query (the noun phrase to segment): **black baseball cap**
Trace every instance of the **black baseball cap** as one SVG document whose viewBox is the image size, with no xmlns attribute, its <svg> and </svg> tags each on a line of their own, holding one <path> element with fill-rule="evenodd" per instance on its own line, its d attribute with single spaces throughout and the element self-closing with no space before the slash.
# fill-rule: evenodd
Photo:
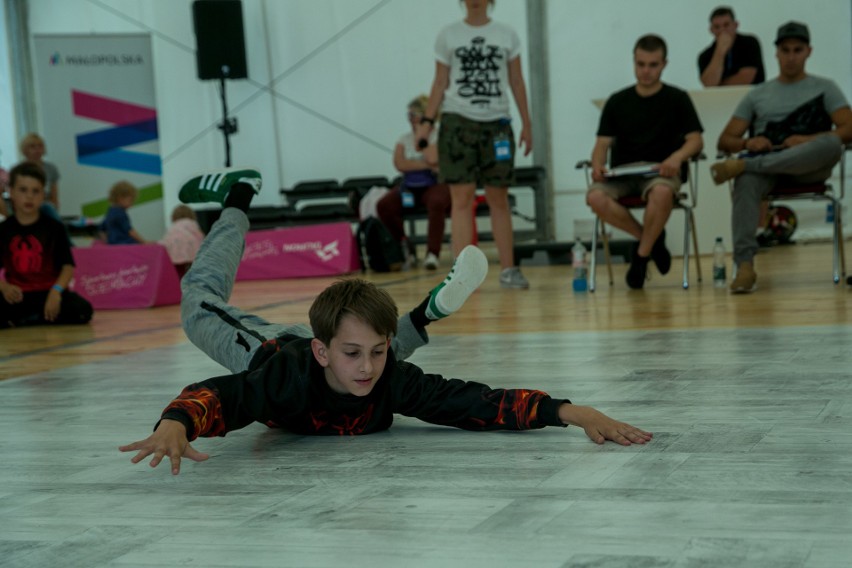
<svg viewBox="0 0 852 568">
<path fill-rule="evenodd" d="M 793 38 L 801 40 L 808 44 L 810 40 L 809 30 L 806 24 L 794 21 L 787 22 L 778 28 L 775 45 L 777 45 L 786 39 Z"/>
</svg>

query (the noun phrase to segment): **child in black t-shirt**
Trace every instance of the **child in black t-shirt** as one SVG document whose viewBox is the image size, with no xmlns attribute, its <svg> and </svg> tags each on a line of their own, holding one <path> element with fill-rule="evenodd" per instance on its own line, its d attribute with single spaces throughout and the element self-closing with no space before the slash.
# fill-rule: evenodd
<svg viewBox="0 0 852 568">
<path fill-rule="evenodd" d="M 9 175 L 9 191 L 15 214 L 0 224 L 0 264 L 5 271 L 4 276 L 0 281 L 0 328 L 49 323 L 80 324 L 89 322 L 93 312 L 91 304 L 83 298 L 66 288 L 74 273 L 74 262 L 67 234 L 61 223 L 39 212 L 44 199 L 45 173 L 37 163 L 23 162 L 12 169 Z"/>
<path fill-rule="evenodd" d="M 133 464 L 152 454 L 151 467 L 168 457 L 173 475 L 179 473 L 182 458 L 204 462 L 209 456 L 194 449 L 189 443 L 199 437 L 223 436 L 255 421 L 307 435 L 362 435 L 389 429 L 395 414 L 414 417 L 430 423 L 477 431 L 538 429 L 549 426 L 579 425 L 596 444 L 609 440 L 625 445 L 650 442 L 652 434 L 611 418 L 590 407 L 580 406 L 533 389 L 495 389 L 481 383 L 431 375 L 403 359 L 428 342 L 425 325 L 456 312 L 487 276 L 487 259 L 479 249 L 470 245 L 460 252 L 449 275 L 413 310 L 399 319 L 397 306 L 387 292 L 364 280 L 352 279 L 338 281 L 318 295 L 308 312 L 311 326 L 274 324 L 228 304 L 249 224 L 246 212 L 261 183 L 261 175 L 253 170 L 231 170 L 195 177 L 182 186 L 180 198 L 184 203 L 217 201 L 225 206 L 220 218 L 212 227 L 182 284 L 181 317 L 188 339 L 233 373 L 189 385 L 166 408 L 150 437 L 118 448 L 123 452 L 135 452 Z"/>
</svg>

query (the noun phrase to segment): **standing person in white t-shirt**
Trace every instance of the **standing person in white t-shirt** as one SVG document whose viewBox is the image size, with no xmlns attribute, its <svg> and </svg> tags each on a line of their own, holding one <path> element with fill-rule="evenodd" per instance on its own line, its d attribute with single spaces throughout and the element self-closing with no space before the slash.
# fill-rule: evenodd
<svg viewBox="0 0 852 568">
<path fill-rule="evenodd" d="M 508 90 L 511 89 L 522 123 L 518 146 L 524 148 L 525 156 L 532 150 L 532 133 L 520 57 L 520 41 L 516 32 L 507 25 L 493 21 L 488 14 L 488 7 L 494 5 L 494 0 L 464 0 L 467 18 L 442 29 L 435 42 L 436 70 L 427 108 L 417 132 L 418 142 L 427 141 L 437 113 L 441 108 L 442 117 L 438 143 L 440 180 L 449 184 L 452 201 L 451 226 L 453 252 L 456 256 L 464 247 L 473 242 L 473 218 L 471 213 L 477 184 L 483 185 L 490 212 L 492 229 L 502 270 L 500 276 L 501 286 L 509 288 L 528 288 L 529 284 L 516 265 L 513 253 L 513 230 L 507 190 L 514 180 L 515 141 L 510 119 Z"/>
</svg>

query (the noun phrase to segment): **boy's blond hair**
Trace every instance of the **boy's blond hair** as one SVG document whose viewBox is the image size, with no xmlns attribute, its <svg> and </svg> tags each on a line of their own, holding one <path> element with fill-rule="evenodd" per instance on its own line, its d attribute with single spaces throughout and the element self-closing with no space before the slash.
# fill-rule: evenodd
<svg viewBox="0 0 852 568">
<path fill-rule="evenodd" d="M 187 205 L 182 204 L 176 206 L 173 210 L 171 217 L 171 221 L 174 222 L 180 219 L 186 219 L 197 220 L 197 217 L 195 211 Z"/>
<path fill-rule="evenodd" d="M 137 188 L 132 184 L 125 180 L 117 182 L 110 188 L 108 199 L 110 203 L 115 204 L 122 198 L 131 195 L 135 198 L 137 195 Z"/>
</svg>

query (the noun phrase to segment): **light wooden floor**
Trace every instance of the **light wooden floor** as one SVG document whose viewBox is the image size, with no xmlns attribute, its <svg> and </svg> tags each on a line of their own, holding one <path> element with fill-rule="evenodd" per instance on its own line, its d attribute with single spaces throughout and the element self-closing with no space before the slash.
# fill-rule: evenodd
<svg viewBox="0 0 852 568">
<path fill-rule="evenodd" d="M 525 292 L 499 289 L 496 266 L 482 288 L 459 313 L 429 327 L 434 341 L 411 359 L 430 371 L 505 387 L 534 387 L 587 404 L 656 433 L 647 447 L 595 446 L 577 429 L 485 434 L 457 431 L 400 418 L 389 432 L 351 439 L 300 437 L 256 426 L 195 445 L 213 456 L 203 464 L 186 463 L 180 477 L 130 461 L 116 446 L 146 436 L 164 405 L 189 382 L 223 372 L 183 338 L 176 307 L 124 312 L 98 312 L 91 327 L 0 330 L 0 403 L 0 565 L 5 566 L 544 566 L 849 566 L 852 553 L 852 329 L 848 315 L 852 289 L 831 283 L 828 244 L 776 247 L 758 257 L 759 292 L 737 297 L 711 286 L 709 259 L 704 259 L 705 282 L 680 290 L 677 260 L 669 276 L 656 275 L 643 292 L 625 290 L 624 266 L 616 266 L 616 286 L 580 296 L 571 292 L 569 266 L 523 266 L 533 288 Z M 239 283 L 232 302 L 275 321 L 305 321 L 308 305 L 329 280 Z M 412 306 L 444 275 L 417 271 L 369 277 L 387 287 L 404 310 Z"/>
</svg>

